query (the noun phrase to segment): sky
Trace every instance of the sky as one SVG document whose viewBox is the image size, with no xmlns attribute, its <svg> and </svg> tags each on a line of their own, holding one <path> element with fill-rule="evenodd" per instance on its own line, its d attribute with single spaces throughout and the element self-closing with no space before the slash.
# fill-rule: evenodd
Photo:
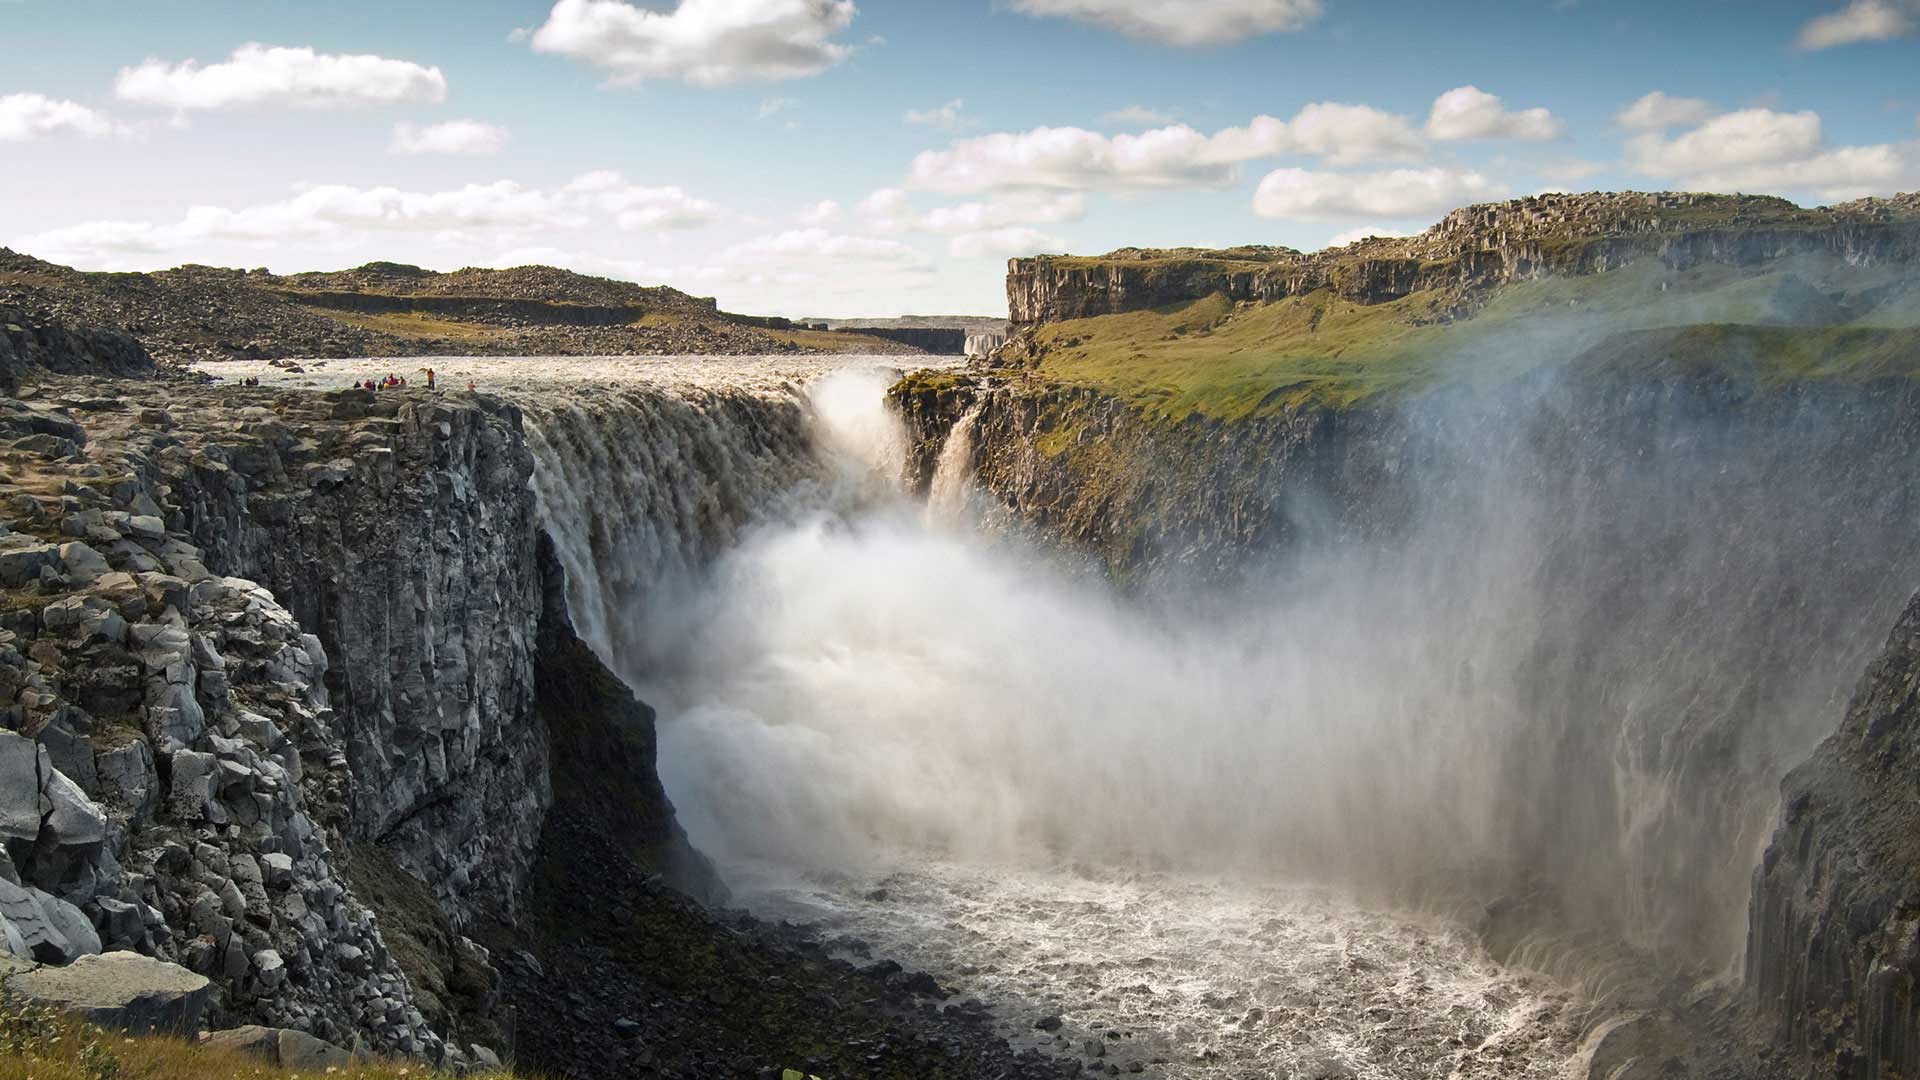
<svg viewBox="0 0 1920 1080">
<path fill-rule="evenodd" d="M 1804 205 L 1920 189 L 1920 0 L 1456 0 L 1440 3 L 1315 0 L 336 0 L 0 0 L 0 245 L 83 269 L 152 270 L 189 262 L 293 272 L 392 260 L 441 269 L 545 263 L 717 297 L 728 310 L 789 315 L 1005 314 L 1004 260 L 1044 252 L 1100 253 L 1118 247 L 1280 244 L 1311 251 L 1364 236 L 1418 233 L 1456 206 L 1558 190 L 1712 190 L 1780 194 Z"/>
</svg>

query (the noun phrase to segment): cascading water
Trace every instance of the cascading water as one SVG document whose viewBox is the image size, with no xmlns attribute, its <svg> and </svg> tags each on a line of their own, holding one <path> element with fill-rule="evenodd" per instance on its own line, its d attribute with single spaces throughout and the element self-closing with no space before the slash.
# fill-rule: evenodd
<svg viewBox="0 0 1920 1080">
<path fill-rule="evenodd" d="M 974 449 L 974 432 L 981 415 L 981 407 L 976 405 L 963 414 L 955 423 L 942 446 L 931 481 L 927 503 L 929 514 L 936 517 L 957 518 L 964 514 L 973 483 L 972 457 Z"/>
<path fill-rule="evenodd" d="M 524 391 L 541 503 L 570 572 L 574 616 L 590 642 L 661 711 L 662 775 L 693 837 L 765 911 L 801 914 L 997 1002 L 1009 1034 L 1031 1039 L 1036 1015 L 1060 1013 L 1069 1048 L 1149 1063 L 1169 1077 L 1229 1077 L 1253 1068 L 1330 1076 L 1557 1075 L 1616 986 L 1605 958 L 1645 950 L 1656 973 L 1722 972 L 1738 958 L 1747 880 L 1772 815 L 1776 778 L 1834 723 L 1840 698 L 1919 573 L 1913 404 L 1866 388 L 1748 400 L 1656 381 L 1577 393 L 1551 379 L 1482 396 L 1433 397 L 1329 449 L 1364 460 L 1368 489 L 1291 491 L 1294 546 L 1255 557 L 1236 588 L 1126 596 L 1019 539 L 970 527 L 966 478 L 988 415 L 976 408 L 942 453 L 940 514 L 909 503 L 895 489 L 906 439 L 884 405 L 885 374 L 705 360 L 683 372 Z M 1492 963 L 1480 943 L 1573 978 L 1557 985 Z"/>
</svg>

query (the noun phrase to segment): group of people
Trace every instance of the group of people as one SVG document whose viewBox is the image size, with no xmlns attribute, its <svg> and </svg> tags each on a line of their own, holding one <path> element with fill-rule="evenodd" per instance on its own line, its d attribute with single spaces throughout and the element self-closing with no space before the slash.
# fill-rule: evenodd
<svg viewBox="0 0 1920 1080">
<path fill-rule="evenodd" d="M 376 392 L 382 389 L 397 389 L 406 388 L 409 384 L 406 378 L 390 372 L 384 380 L 368 379 L 351 384 L 350 389 L 362 389 Z M 426 388 L 430 391 L 437 390 L 437 372 L 432 368 L 425 368 Z M 470 392 L 476 389 L 474 382 L 469 380 L 468 388 Z"/>
</svg>

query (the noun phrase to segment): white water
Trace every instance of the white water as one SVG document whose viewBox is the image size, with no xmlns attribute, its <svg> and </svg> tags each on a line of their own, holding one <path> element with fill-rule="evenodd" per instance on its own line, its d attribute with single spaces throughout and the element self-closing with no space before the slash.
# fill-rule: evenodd
<svg viewBox="0 0 1920 1080">
<path fill-rule="evenodd" d="M 941 454 L 938 507 L 911 506 L 893 488 L 905 440 L 880 400 L 887 377 L 873 361 L 473 361 L 527 410 L 540 500 L 568 569 L 573 614 L 588 640 L 661 711 L 661 772 L 696 843 L 731 867 L 743 896 L 767 913 L 800 912 L 997 1004 L 1008 1033 L 1028 1037 L 1039 1014 L 1064 1015 L 1072 1050 L 1103 1024 L 1165 1075 L 1546 1076 L 1571 1068 L 1591 1014 L 1549 983 L 1492 965 L 1460 922 L 1540 872 L 1577 872 L 1573 919 L 1653 942 L 1688 940 L 1711 962 L 1737 956 L 1741 888 L 1763 835 L 1777 773 L 1824 724 L 1856 643 L 1829 632 L 1788 686 L 1733 645 L 1761 624 L 1796 642 L 1855 599 L 1815 575 L 1790 624 L 1754 569 L 1788 580 L 1809 560 L 1765 531 L 1774 508 L 1759 504 L 1725 520 L 1697 507 L 1739 485 L 1601 460 L 1568 477 L 1496 446 L 1434 490 L 1447 507 L 1407 546 L 1331 545 L 1290 567 L 1284 586 L 1177 609 L 1127 601 L 1005 536 L 983 536 L 968 517 L 969 422 Z M 1607 545 L 1692 519 L 1639 575 L 1645 595 L 1607 604 Z M 1599 493 L 1568 507 L 1514 495 L 1544 486 Z M 1523 954 L 1550 965 L 1566 954 L 1537 944 Z M 1818 506 L 1844 534 L 1878 539 Z M 1702 456 L 1685 429 L 1668 441 Z M 1589 963 L 1577 984 L 1604 992 Z M 1640 503 L 1610 502 L 1623 482 Z"/>
</svg>

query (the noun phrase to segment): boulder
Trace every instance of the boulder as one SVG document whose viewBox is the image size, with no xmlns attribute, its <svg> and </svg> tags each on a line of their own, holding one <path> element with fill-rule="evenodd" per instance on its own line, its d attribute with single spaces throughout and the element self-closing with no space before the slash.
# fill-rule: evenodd
<svg viewBox="0 0 1920 1080">
<path fill-rule="evenodd" d="M 41 788 L 42 767 L 46 764 L 43 752 L 34 741 L 11 732 L 0 731 L 0 844 L 24 843 L 30 845 L 37 839 L 43 815 Z"/>
<path fill-rule="evenodd" d="M 4 915 L 0 915 L 0 974 L 8 973 L 8 965 L 11 960 L 31 964 L 32 955 L 21 934 Z"/>
<path fill-rule="evenodd" d="M 50 811 L 44 825 L 56 844 L 62 847 L 88 847 L 100 844 L 105 838 L 106 815 L 86 794 L 79 785 L 58 770 L 52 770 L 46 777 L 44 793 Z"/>
<path fill-rule="evenodd" d="M 202 1037 L 202 1044 L 211 1048 L 251 1054 L 291 1072 L 324 1074 L 330 1070 L 349 1068 L 354 1062 L 349 1051 L 297 1030 L 250 1025 L 244 1027 L 208 1033 Z"/>
<path fill-rule="evenodd" d="M 91 921 L 80 909 L 71 903 L 38 889 L 30 888 L 29 892 L 53 926 L 68 943 L 67 955 L 60 962 L 76 960 L 83 956 L 97 954 L 102 951 L 102 943 Z"/>
<path fill-rule="evenodd" d="M 0 880 L 0 918 L 8 922 L 17 932 L 28 955 L 41 962 L 60 963 L 73 960 L 82 954 L 61 931 L 59 925 L 42 906 L 36 896 L 36 891 Z"/>
<path fill-rule="evenodd" d="M 198 1031 L 208 1003 L 210 981 L 179 966 L 129 952 L 115 952 L 83 957 L 66 967 L 43 967 L 7 979 L 9 991 L 39 1003 L 59 1007 L 100 1026 L 139 1034 L 193 1034 Z"/>
<path fill-rule="evenodd" d="M 74 541 L 61 545 L 59 551 L 61 561 L 65 566 L 67 576 L 77 584 L 84 586 L 90 584 L 110 572 L 111 568 L 106 558 L 96 550 L 83 542 Z"/>
<path fill-rule="evenodd" d="M 38 580 L 41 569 L 58 566 L 60 559 L 60 549 L 54 545 L 43 543 L 30 543 L 22 545 L 15 545 L 0 551 L 0 585 L 16 587 Z"/>
</svg>

